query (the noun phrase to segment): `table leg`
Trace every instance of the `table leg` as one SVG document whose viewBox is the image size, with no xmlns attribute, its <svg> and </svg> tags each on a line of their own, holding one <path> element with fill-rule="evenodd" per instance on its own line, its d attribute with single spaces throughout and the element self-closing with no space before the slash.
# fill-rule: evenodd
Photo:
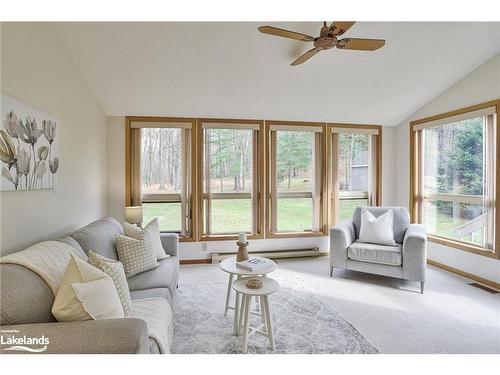
<svg viewBox="0 0 500 375">
<path fill-rule="evenodd" d="M 227 310 L 228 312 L 230 298 L 232 285 L 234 275 L 231 273 L 230 272 L 229 276 L 227 289 L 225 306 L 224 315 L 225 317 L 227 314 Z"/>
<path fill-rule="evenodd" d="M 266 333 L 267 333 L 267 329 L 266 316 L 264 308 L 264 305 L 263 300 L 264 296 L 260 296 L 259 299 L 260 312 L 261 314 L 261 319 L 264 324 L 264 328 L 266 329 Z"/>
<path fill-rule="evenodd" d="M 242 295 L 240 305 L 239 315 L 238 324 L 238 335 L 241 334 L 241 330 L 244 323 L 244 319 L 246 311 L 246 307 L 244 303 L 245 297 L 245 295 Z M 251 311 L 251 307 L 250 305 L 250 309 Z"/>
<path fill-rule="evenodd" d="M 246 295 L 245 294 L 243 298 L 244 304 L 244 309 L 245 313 L 244 318 L 244 322 L 243 343 L 243 347 L 242 352 L 245 353 L 247 352 L 248 338 L 249 322 L 249 318 L 251 306 L 250 305 L 251 297 Z"/>
<path fill-rule="evenodd" d="M 235 291 L 235 304 L 234 311 L 233 334 L 237 336 L 239 335 L 239 319 L 240 297 L 240 293 L 239 293 Z M 239 279 L 239 276 L 237 276 L 237 279 Z"/>
<path fill-rule="evenodd" d="M 266 316 L 267 328 L 268 337 L 270 341 L 272 351 L 273 350 L 275 350 L 275 343 L 274 339 L 272 323 L 272 319 L 267 295 L 266 295 L 264 296 L 263 297 L 264 307 Z"/>
</svg>

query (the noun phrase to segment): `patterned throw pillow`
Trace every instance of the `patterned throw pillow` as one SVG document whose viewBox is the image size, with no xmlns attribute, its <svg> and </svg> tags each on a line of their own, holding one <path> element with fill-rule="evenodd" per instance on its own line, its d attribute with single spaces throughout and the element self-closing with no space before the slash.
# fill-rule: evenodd
<svg viewBox="0 0 500 375">
<path fill-rule="evenodd" d="M 89 250 L 88 259 L 88 263 L 102 271 L 106 274 L 111 277 L 116 287 L 124 311 L 125 317 L 130 317 L 131 309 L 131 297 L 123 266 L 121 262 L 104 257 Z"/>
<path fill-rule="evenodd" d="M 141 239 L 143 235 L 150 236 L 152 241 L 157 260 L 165 259 L 170 256 L 166 254 L 161 242 L 160 235 L 158 219 L 154 218 L 142 229 L 129 223 L 125 222 L 123 226 L 124 230 L 124 234 L 129 237 L 137 239 Z"/>
<path fill-rule="evenodd" d="M 117 252 L 120 262 L 122 262 L 127 278 L 135 275 L 139 273 L 153 269 L 159 266 L 154 250 L 152 242 L 149 236 L 141 235 L 141 239 L 137 239 L 121 235 L 116 233 L 115 235 Z"/>
</svg>

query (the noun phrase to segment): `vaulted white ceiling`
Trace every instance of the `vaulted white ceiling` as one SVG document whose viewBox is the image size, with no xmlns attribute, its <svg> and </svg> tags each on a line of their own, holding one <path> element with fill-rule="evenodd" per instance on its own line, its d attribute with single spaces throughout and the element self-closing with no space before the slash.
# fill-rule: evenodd
<svg viewBox="0 0 500 375">
<path fill-rule="evenodd" d="M 257 26 L 268 24 L 317 36 L 322 22 L 276 23 L 263 22 L 253 23 L 184 23 L 176 22 L 154 23 L 110 23 L 57 23 L 58 31 L 78 67 L 107 115 L 151 115 L 274 119 L 370 123 L 395 125 L 500 51 L 500 23 L 426 23 L 358 22 L 346 33 L 344 37 L 384 38 L 387 45 L 375 52 L 336 50 L 323 51 L 304 64 L 294 67 L 288 66 L 293 60 L 312 47 L 309 43 L 268 36 L 257 32 Z"/>
</svg>

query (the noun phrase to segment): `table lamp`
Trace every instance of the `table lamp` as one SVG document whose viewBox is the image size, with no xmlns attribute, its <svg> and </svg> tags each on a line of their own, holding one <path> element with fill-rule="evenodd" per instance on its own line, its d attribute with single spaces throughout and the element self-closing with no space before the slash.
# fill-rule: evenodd
<svg viewBox="0 0 500 375">
<path fill-rule="evenodd" d="M 143 207 L 141 206 L 130 206 L 125 208 L 125 221 L 132 224 L 136 224 L 137 226 L 141 227 L 143 220 Z"/>
</svg>

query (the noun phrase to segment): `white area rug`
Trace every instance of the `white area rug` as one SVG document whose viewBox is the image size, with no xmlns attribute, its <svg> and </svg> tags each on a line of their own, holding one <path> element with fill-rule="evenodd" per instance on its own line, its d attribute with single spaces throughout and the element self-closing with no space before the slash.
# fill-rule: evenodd
<svg viewBox="0 0 500 375">
<path fill-rule="evenodd" d="M 471 281 L 434 267 L 428 267 L 425 293 L 421 296 L 419 283 L 343 270 L 336 270 L 333 278 L 329 277 L 329 257 L 282 260 L 278 260 L 278 269 L 270 275 L 280 282 L 282 289 L 270 299 L 274 313 L 276 331 L 290 327 L 294 321 L 296 336 L 292 335 L 291 328 L 286 337 L 290 340 L 287 352 L 323 352 L 321 345 L 328 344 L 332 346 L 325 350 L 343 352 L 341 348 L 352 348 L 356 346 L 342 341 L 337 333 L 346 325 L 329 325 L 320 319 L 324 311 L 333 311 L 332 317 L 340 315 L 348 322 L 381 353 L 500 353 L 500 293 L 494 294 L 468 285 Z M 240 339 L 232 336 L 232 316 L 223 317 L 224 299 L 228 276 L 216 265 L 181 265 L 179 294 L 174 307 L 176 326 L 173 351 L 177 353 L 202 352 L 238 352 Z M 297 312 L 292 308 L 299 302 L 302 307 L 311 301 L 311 306 L 317 306 L 318 300 L 323 312 L 316 313 L 314 323 L 305 330 L 315 312 Z M 283 314 L 279 303 L 291 292 L 296 298 L 287 301 L 292 306 Z M 316 325 L 330 329 L 326 338 L 315 329 Z M 267 350 L 265 346 L 257 347 L 252 343 L 251 351 Z M 357 338 L 349 329 L 345 337 Z M 316 347 L 308 346 L 308 342 L 315 343 Z M 367 348 L 359 341 L 360 348 Z M 314 333 L 320 339 L 312 339 Z M 296 345 L 291 340 L 300 340 Z"/>
<path fill-rule="evenodd" d="M 374 353 L 378 352 L 355 328 L 336 312 L 333 301 L 315 294 L 295 278 L 278 277 L 281 287 L 279 291 L 269 297 L 274 327 L 276 350 L 271 352 L 267 338 L 259 335 L 250 336 L 247 353 Z M 174 337 L 172 353 L 241 353 L 242 338 L 233 335 L 233 324 L 234 310 L 229 310 L 227 317 L 223 315 L 226 288 L 227 284 L 222 281 L 213 281 L 209 282 L 197 282 L 181 283 L 174 307 Z M 257 325 L 260 317 L 252 316 L 252 324 Z"/>
</svg>

